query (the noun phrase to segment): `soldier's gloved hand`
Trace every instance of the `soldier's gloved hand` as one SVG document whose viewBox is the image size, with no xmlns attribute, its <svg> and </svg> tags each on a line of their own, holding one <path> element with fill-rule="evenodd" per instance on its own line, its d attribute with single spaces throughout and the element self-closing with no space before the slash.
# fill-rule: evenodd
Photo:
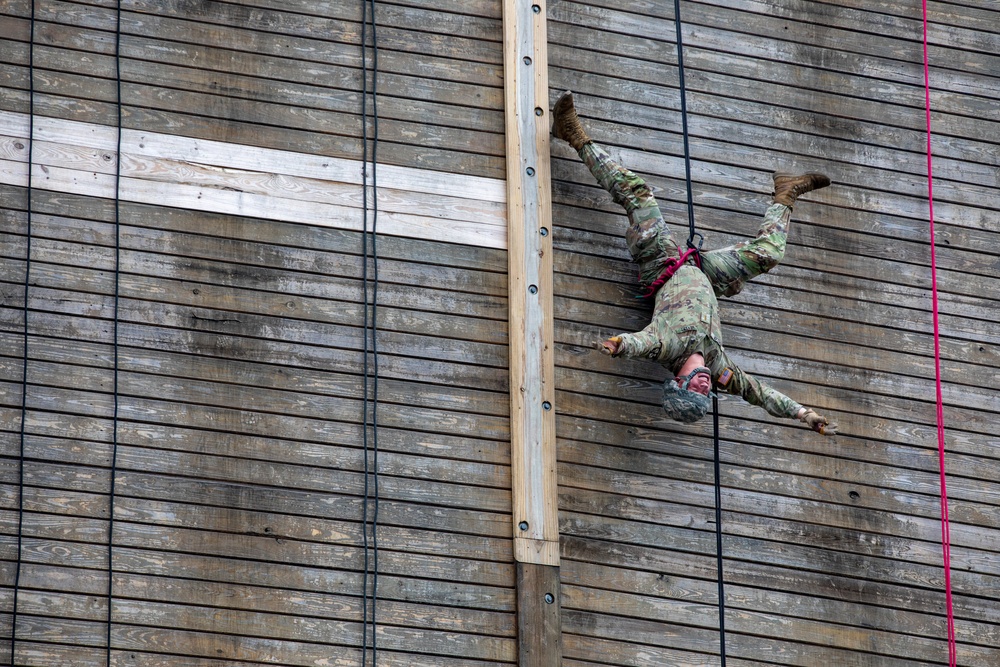
<svg viewBox="0 0 1000 667">
<path fill-rule="evenodd" d="M 831 424 L 827 418 L 817 413 L 811 409 L 806 409 L 799 419 L 813 430 L 825 436 L 832 436 L 837 434 L 837 424 Z"/>
<path fill-rule="evenodd" d="M 619 336 L 615 336 L 598 344 L 598 347 L 603 354 L 614 356 L 619 351 L 621 340 Z"/>
</svg>

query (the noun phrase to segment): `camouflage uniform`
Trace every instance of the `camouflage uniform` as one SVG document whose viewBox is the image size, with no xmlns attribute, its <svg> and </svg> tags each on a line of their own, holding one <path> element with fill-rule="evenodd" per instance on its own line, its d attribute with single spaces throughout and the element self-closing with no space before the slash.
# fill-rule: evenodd
<svg viewBox="0 0 1000 667">
<path fill-rule="evenodd" d="M 715 389 L 736 395 L 778 417 L 795 418 L 802 405 L 740 370 L 729 358 L 722 345 L 717 295 L 736 295 L 748 280 L 776 266 L 783 256 L 791 209 L 781 204 L 769 206 L 755 240 L 701 254 L 701 269 L 687 262 L 656 292 L 652 322 L 640 332 L 620 334 L 619 356 L 657 360 L 675 375 L 691 354 L 700 353 L 711 371 Z M 591 142 L 581 147 L 579 154 L 599 182 L 626 211 L 629 219 L 626 242 L 634 261 L 639 264 L 639 281 L 644 286 L 650 286 L 663 270 L 664 260 L 679 257 L 679 252 L 649 188 L 641 178 L 613 161 L 605 150 Z"/>
</svg>

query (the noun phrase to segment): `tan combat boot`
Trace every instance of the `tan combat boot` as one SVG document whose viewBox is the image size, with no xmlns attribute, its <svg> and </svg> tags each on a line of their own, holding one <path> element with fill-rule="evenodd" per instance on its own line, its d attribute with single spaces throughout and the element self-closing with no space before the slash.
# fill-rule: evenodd
<svg viewBox="0 0 1000 667">
<path fill-rule="evenodd" d="M 831 182 L 829 178 L 822 174 L 813 172 L 800 175 L 796 175 L 778 172 L 773 175 L 774 187 L 773 199 L 774 203 L 792 207 L 798 197 L 806 193 L 829 186 Z"/>
<path fill-rule="evenodd" d="M 552 109 L 553 121 L 552 135 L 567 142 L 577 151 L 591 141 L 584 130 L 575 111 L 572 91 L 566 91 L 559 96 Z"/>
</svg>

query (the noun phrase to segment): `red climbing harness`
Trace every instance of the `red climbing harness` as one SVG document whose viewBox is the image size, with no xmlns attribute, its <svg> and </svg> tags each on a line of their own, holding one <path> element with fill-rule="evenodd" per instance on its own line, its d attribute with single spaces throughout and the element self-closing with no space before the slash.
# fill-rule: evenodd
<svg viewBox="0 0 1000 667">
<path fill-rule="evenodd" d="M 653 296 L 676 272 L 693 255 L 696 266 L 701 267 L 700 256 L 697 248 L 689 248 L 678 257 L 670 258 L 665 262 L 665 268 L 660 274 L 646 289 L 639 298 L 648 298 Z"/>
</svg>

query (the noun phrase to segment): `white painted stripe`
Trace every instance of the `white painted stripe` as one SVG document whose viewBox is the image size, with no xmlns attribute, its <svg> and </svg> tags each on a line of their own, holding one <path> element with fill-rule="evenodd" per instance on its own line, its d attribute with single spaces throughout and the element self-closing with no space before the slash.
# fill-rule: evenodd
<svg viewBox="0 0 1000 667">
<path fill-rule="evenodd" d="M 362 162 L 133 130 L 122 131 L 121 184 L 119 195 L 122 200 L 356 230 L 360 229 Z M 506 248 L 506 183 L 501 180 L 378 164 L 379 233 L 496 248 Z M 116 127 L 36 116 L 32 177 L 33 188 L 108 198 L 114 197 Z M 28 116 L 0 110 L 0 183 L 27 186 Z"/>
</svg>

